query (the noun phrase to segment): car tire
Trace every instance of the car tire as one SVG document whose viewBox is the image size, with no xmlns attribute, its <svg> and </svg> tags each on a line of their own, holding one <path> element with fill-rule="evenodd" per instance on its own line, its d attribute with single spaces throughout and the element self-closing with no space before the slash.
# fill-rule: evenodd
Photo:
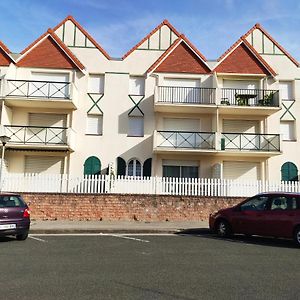
<svg viewBox="0 0 300 300">
<path fill-rule="evenodd" d="M 297 226 L 294 231 L 294 235 L 293 238 L 294 236 L 294 241 L 297 246 L 300 247 L 300 226 Z"/>
<path fill-rule="evenodd" d="M 28 236 L 28 232 L 22 234 L 18 234 L 17 233 L 16 238 L 18 241 L 22 241 L 26 240 Z"/>
<path fill-rule="evenodd" d="M 232 233 L 232 231 L 230 225 L 227 221 L 223 220 L 219 220 L 216 226 L 216 234 L 217 232 L 218 236 L 223 237 L 227 237 L 231 235 Z"/>
</svg>

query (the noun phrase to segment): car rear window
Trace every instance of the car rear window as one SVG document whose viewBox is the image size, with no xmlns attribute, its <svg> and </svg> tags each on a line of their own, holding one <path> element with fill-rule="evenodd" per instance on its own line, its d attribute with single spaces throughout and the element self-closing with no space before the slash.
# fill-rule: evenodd
<svg viewBox="0 0 300 300">
<path fill-rule="evenodd" d="M 17 196 L 12 196 L 9 195 L 5 196 L 0 196 L 0 208 L 7 207 L 25 207 L 25 203 L 22 201 L 21 197 Z"/>
</svg>

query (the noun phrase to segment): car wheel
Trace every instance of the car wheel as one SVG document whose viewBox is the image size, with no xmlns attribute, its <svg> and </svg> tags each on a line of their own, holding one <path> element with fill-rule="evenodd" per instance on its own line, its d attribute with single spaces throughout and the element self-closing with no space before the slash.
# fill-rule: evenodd
<svg viewBox="0 0 300 300">
<path fill-rule="evenodd" d="M 226 237 L 230 235 L 231 235 L 232 231 L 231 232 L 231 228 L 228 222 L 224 220 L 220 220 L 217 224 L 216 229 L 217 234 L 221 237 Z"/>
<path fill-rule="evenodd" d="M 300 247 L 300 226 L 297 226 L 294 231 L 294 240 L 297 246 Z"/>
<path fill-rule="evenodd" d="M 17 240 L 21 241 L 26 240 L 28 236 L 28 232 L 21 234 L 17 234 L 16 237 Z"/>
</svg>

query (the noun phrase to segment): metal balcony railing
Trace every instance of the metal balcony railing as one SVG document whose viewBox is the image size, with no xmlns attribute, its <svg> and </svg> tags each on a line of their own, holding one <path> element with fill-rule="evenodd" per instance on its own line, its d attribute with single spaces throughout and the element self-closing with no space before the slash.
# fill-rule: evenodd
<svg viewBox="0 0 300 300">
<path fill-rule="evenodd" d="M 280 134 L 262 134 L 240 133 L 221 133 L 221 150 L 237 150 L 260 151 L 265 151 L 270 152 L 268 151 L 279 152 L 280 150 Z"/>
<path fill-rule="evenodd" d="M 157 131 L 157 147 L 180 148 L 204 149 L 215 149 L 215 133 L 209 132 L 198 132 L 176 131 Z"/>
<path fill-rule="evenodd" d="M 279 90 L 250 89 L 226 88 L 221 88 L 221 105 L 228 105 L 251 106 L 256 106 L 275 107 L 279 107 Z"/>
<path fill-rule="evenodd" d="M 67 145 L 67 132 L 68 128 L 62 127 L 51 127 L 29 126 L 5 125 L 6 130 L 6 134 L 10 137 L 9 143 L 28 144 L 34 144 L 55 145 Z"/>
<path fill-rule="evenodd" d="M 46 81 L 24 80 L 7 80 L 7 88 L 6 97 L 38 98 L 57 99 L 71 99 L 70 90 L 71 82 L 58 82 Z"/>
<path fill-rule="evenodd" d="M 216 90 L 215 88 L 203 88 L 183 87 L 161 86 L 157 86 L 157 102 L 161 103 L 184 104 L 215 104 Z"/>
</svg>

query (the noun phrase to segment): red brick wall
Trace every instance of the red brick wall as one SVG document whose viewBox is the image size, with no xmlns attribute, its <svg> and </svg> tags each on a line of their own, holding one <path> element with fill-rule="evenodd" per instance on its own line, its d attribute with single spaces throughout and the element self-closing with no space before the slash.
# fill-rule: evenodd
<svg viewBox="0 0 300 300">
<path fill-rule="evenodd" d="M 187 45 L 182 43 L 177 46 L 174 50 L 155 70 L 155 72 L 180 73 L 186 73 L 205 74 L 210 72 L 209 68 L 205 65 Z"/>
<path fill-rule="evenodd" d="M 213 212 L 221 208 L 232 206 L 242 201 L 244 198 L 198 197 L 174 196 L 138 195 L 99 194 L 95 195 L 77 194 L 53 194 L 29 193 L 23 195 L 25 201 L 29 203 L 32 219 L 39 220 L 128 220 L 151 221 L 188 221 L 207 220 L 209 213 Z"/>
<path fill-rule="evenodd" d="M 221 73 L 232 73 L 255 74 L 270 74 L 245 45 L 242 44 L 234 50 L 220 65 L 218 65 L 215 71 Z"/>
</svg>

